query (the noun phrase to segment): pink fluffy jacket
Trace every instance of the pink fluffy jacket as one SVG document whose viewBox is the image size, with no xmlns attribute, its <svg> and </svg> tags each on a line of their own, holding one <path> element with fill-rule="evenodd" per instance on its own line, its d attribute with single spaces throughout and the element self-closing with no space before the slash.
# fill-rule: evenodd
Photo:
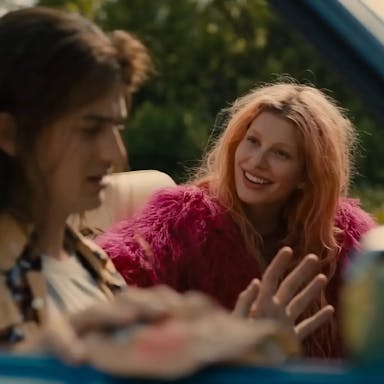
<svg viewBox="0 0 384 384">
<path fill-rule="evenodd" d="M 238 228 L 224 208 L 215 201 L 203 190 L 193 186 L 178 186 L 158 191 L 139 214 L 120 223 L 96 240 L 112 259 L 116 267 L 128 284 L 144 287 L 161 283 L 166 284 L 179 291 L 198 290 L 210 295 L 228 309 L 232 309 L 240 292 L 245 289 L 252 279 L 261 276 L 261 268 L 255 258 L 245 248 Z M 351 253 L 357 248 L 361 235 L 375 225 L 373 218 L 360 208 L 356 200 L 341 199 L 334 225 L 343 231 L 342 250 L 339 255 L 339 266 L 342 267 Z M 336 276 L 332 286 L 332 296 L 336 297 L 340 278 Z M 335 298 L 331 297 L 328 301 L 332 304 Z M 338 268 L 339 275 L 342 268 Z"/>
</svg>

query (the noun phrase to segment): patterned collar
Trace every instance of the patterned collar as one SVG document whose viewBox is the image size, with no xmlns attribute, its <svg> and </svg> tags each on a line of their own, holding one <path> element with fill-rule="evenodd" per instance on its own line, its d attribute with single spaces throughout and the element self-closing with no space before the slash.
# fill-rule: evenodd
<svg viewBox="0 0 384 384">
<path fill-rule="evenodd" d="M 19 222 L 11 214 L 3 213 L 0 217 L 0 340 L 8 344 L 17 342 L 25 338 L 24 327 L 26 323 L 40 324 L 46 320 L 47 313 L 46 306 L 46 285 L 42 270 L 41 255 L 35 251 L 34 242 L 34 229 L 32 225 Z M 115 292 L 125 286 L 125 282 L 116 270 L 107 255 L 93 242 L 71 228 L 67 225 L 65 233 L 65 245 L 70 249 L 74 250 L 83 266 L 89 271 L 102 291 L 111 298 Z"/>
</svg>

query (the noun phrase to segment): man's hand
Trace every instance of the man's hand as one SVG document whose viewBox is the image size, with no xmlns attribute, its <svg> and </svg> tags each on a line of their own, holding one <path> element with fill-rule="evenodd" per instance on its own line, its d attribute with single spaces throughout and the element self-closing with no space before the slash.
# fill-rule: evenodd
<svg viewBox="0 0 384 384">
<path fill-rule="evenodd" d="M 69 364 L 86 363 L 112 375 L 170 379 L 187 375 L 208 364 L 229 361 L 248 363 L 270 364 L 278 362 L 288 356 L 297 354 L 299 350 L 297 338 L 281 329 L 280 325 L 272 321 L 260 321 L 253 323 L 241 318 L 235 318 L 204 295 L 196 293 L 180 294 L 166 287 L 157 287 L 149 289 L 129 288 L 110 302 L 99 303 L 69 318 L 64 317 L 43 327 L 35 347 L 55 354 Z"/>
</svg>

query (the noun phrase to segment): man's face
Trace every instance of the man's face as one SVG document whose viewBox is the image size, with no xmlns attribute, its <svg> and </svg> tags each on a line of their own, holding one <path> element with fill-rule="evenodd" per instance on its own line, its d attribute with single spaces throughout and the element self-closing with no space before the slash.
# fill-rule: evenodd
<svg viewBox="0 0 384 384">
<path fill-rule="evenodd" d="M 101 193 L 105 185 L 105 177 L 113 165 L 122 163 L 126 156 L 125 149 L 119 132 L 124 125 L 126 114 L 126 108 L 120 91 L 116 89 L 104 96 L 78 110 L 74 111 L 59 119 L 48 129 L 44 133 L 38 143 L 37 154 L 37 164 L 43 184 L 43 192 L 54 209 L 67 215 L 95 208 L 101 203 Z"/>
</svg>

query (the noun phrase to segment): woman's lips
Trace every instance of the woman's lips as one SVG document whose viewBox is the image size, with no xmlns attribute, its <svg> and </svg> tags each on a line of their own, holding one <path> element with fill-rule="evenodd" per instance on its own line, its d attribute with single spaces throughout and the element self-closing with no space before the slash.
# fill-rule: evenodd
<svg viewBox="0 0 384 384">
<path fill-rule="evenodd" d="M 253 175 L 250 173 L 246 171 L 243 172 L 243 173 L 246 180 L 251 183 L 258 186 L 264 186 L 272 184 L 272 183 L 270 180 L 260 177 Z"/>
</svg>

